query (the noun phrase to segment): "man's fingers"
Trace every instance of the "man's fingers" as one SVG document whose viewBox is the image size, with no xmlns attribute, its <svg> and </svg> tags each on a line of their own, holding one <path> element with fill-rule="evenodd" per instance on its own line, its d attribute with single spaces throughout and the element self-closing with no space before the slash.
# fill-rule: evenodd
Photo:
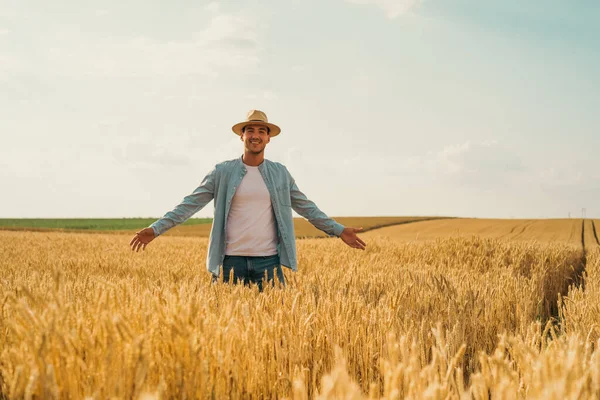
<svg viewBox="0 0 600 400">
<path fill-rule="evenodd" d="M 348 243 L 349 246 L 356 249 L 364 249 L 364 248 L 361 244 L 356 241 L 355 241 Z"/>
<path fill-rule="evenodd" d="M 136 234 L 130 242 L 130 244 L 132 251 L 140 252 L 139 251 L 140 249 L 145 250 L 145 249 L 147 245 L 150 241 L 148 237 L 144 237 L 137 234 Z"/>
<path fill-rule="evenodd" d="M 345 233 L 343 237 L 343 241 L 349 246 L 356 249 L 365 250 L 366 246 L 366 243 L 356 235 L 356 232 L 359 232 L 363 230 L 362 226 L 361 228 L 350 228 L 353 230 L 349 233 Z"/>
</svg>

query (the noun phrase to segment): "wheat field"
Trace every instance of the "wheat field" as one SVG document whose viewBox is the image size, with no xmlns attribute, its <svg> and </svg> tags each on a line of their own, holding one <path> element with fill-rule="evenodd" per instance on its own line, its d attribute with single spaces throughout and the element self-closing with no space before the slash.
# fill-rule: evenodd
<svg viewBox="0 0 600 400">
<path fill-rule="evenodd" d="M 345 226 L 361 227 L 366 231 L 388 226 L 396 226 L 434 219 L 442 219 L 439 217 L 336 217 L 335 220 Z M 211 224 L 203 224 L 205 225 L 177 226 L 168 231 L 165 235 L 171 236 L 204 237 L 209 237 L 211 228 Z M 300 218 L 294 218 L 295 235 L 299 238 L 327 237 L 327 234 L 317 229 L 309 223 L 306 219 Z"/>
<path fill-rule="evenodd" d="M 255 287 L 212 284 L 204 264 L 208 240 L 200 237 L 164 236 L 150 244 L 145 252 L 131 253 L 128 235 L 0 231 L 0 299 L 2 303 L 0 347 L 0 398 L 147 399 L 215 398 L 476 399 L 591 399 L 600 397 L 600 327 L 600 250 L 591 220 L 563 220 L 546 229 L 529 220 L 498 227 L 495 233 L 458 235 L 449 227 L 445 236 L 415 239 L 415 233 L 427 232 L 426 225 L 460 221 L 422 221 L 394 228 L 383 228 L 364 235 L 369 245 L 364 253 L 349 248 L 337 239 L 298 239 L 299 273 L 286 272 L 287 289 L 267 287 L 261 294 Z M 413 228 L 413 237 L 388 235 L 387 230 Z"/>
<path fill-rule="evenodd" d="M 429 241 L 449 237 L 466 237 L 475 236 L 514 241 L 529 242 L 534 241 L 542 243 L 568 243 L 577 246 L 581 245 L 582 219 L 552 219 L 548 220 L 500 219 L 441 219 L 422 222 L 417 224 L 391 226 L 367 233 L 365 237 L 385 236 L 397 241 L 404 242 Z M 586 220 L 586 224 L 591 224 L 591 220 Z"/>
<path fill-rule="evenodd" d="M 121 218 L 119 219 L 0 219 L 0 230 L 35 232 L 47 232 L 121 234 L 133 235 L 139 230 L 151 224 L 156 219 L 130 218 Z M 448 217 L 423 217 L 413 216 L 411 217 L 336 217 L 335 220 L 346 226 L 363 227 L 365 232 L 371 230 L 393 225 L 398 225 L 435 219 L 443 219 Z M 167 236 L 209 237 L 212 225 L 211 219 L 193 219 L 188 220 L 183 224 L 172 228 L 163 235 Z M 294 218 L 295 236 L 300 238 L 327 237 L 328 235 L 312 226 L 305 218 Z"/>
</svg>

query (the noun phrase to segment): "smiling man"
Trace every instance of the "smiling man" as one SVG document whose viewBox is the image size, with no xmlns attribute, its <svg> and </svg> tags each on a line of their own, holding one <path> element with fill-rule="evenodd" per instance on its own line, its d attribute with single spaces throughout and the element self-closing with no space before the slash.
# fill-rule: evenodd
<svg viewBox="0 0 600 400">
<path fill-rule="evenodd" d="M 214 282 L 218 279 L 222 265 L 224 282 L 229 282 L 231 272 L 235 283 L 257 284 L 261 291 L 264 277 L 273 285 L 275 273 L 281 284 L 285 286 L 281 264 L 297 272 L 297 261 L 292 208 L 317 228 L 331 236 L 338 236 L 350 247 L 365 250 L 366 243 L 356 235 L 362 228 L 345 227 L 330 218 L 301 192 L 286 167 L 279 163 L 264 159 L 265 148 L 272 138 L 280 134 L 281 130 L 277 125 L 268 122 L 267 116 L 260 110 L 250 110 L 245 121 L 232 126 L 233 132 L 239 136 L 244 145 L 244 153 L 242 157 L 217 164 L 196 189 L 171 211 L 148 227 L 136 233 L 130 243 L 132 250 L 145 250 L 148 243 L 171 228 L 184 222 L 214 199 L 215 209 L 207 258 L 207 270 L 212 273 Z"/>
</svg>

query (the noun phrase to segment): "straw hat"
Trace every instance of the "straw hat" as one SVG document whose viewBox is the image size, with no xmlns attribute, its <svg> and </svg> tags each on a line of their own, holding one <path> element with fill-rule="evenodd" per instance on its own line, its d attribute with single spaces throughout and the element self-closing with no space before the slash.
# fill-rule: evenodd
<svg viewBox="0 0 600 400">
<path fill-rule="evenodd" d="M 235 124 L 232 128 L 233 132 L 241 136 L 243 128 L 247 125 L 253 124 L 254 123 L 264 125 L 269 127 L 270 131 L 269 135 L 272 137 L 276 136 L 282 131 L 278 126 L 268 122 L 267 117 L 265 113 L 259 110 L 250 110 L 245 121 Z"/>
</svg>

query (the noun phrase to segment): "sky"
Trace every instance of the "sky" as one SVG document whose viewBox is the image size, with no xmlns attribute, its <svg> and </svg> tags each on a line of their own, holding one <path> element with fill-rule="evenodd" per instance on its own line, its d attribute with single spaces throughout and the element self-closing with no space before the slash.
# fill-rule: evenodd
<svg viewBox="0 0 600 400">
<path fill-rule="evenodd" d="M 561 218 L 586 216 L 600 218 L 600 4 L 597 0 L 427 0 L 127 1 L 0 1 L 0 218 L 58 218 L 161 217 L 193 191 L 216 163 L 241 156 L 244 146 L 230 128 L 252 109 L 260 109 L 283 131 L 266 146 L 266 158 L 286 164 L 301 190 L 329 216 L 443 216 L 505 218 Z M 212 217 L 212 202 L 194 216 Z"/>
</svg>

